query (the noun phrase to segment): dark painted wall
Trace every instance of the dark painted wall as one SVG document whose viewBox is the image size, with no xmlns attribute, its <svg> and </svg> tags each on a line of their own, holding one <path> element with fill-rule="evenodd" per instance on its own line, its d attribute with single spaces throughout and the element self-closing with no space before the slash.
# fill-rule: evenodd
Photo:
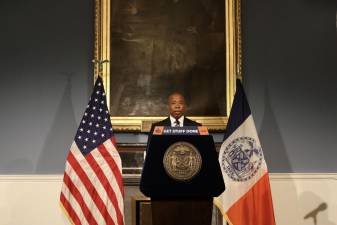
<svg viewBox="0 0 337 225">
<path fill-rule="evenodd" d="M 243 20 L 244 76 L 246 90 L 259 133 L 266 158 L 271 172 L 282 172 L 286 171 L 303 172 L 337 172 L 337 98 L 336 42 L 336 0 L 263 0 L 253 1 L 243 0 Z"/>
<path fill-rule="evenodd" d="M 0 4 L 0 25 L 1 29 L 0 42 L 0 99 L 1 105 L 0 128 L 0 173 L 61 173 L 64 168 L 65 158 L 88 99 L 93 81 L 91 60 L 93 59 L 93 36 L 94 1 L 86 0 L 60 0 L 56 1 L 46 0 L 13 1 L 2 0 Z"/>
<path fill-rule="evenodd" d="M 309 0 L 285 1 L 263 0 L 259 1 L 243 1 L 243 11 L 244 83 L 269 166 L 270 172 L 337 172 L 337 136 L 336 71 L 336 47 L 335 2 L 328 0 L 319 1 Z M 90 93 L 93 82 L 93 68 L 91 64 L 93 57 L 93 26 L 94 8 L 93 1 L 83 0 L 63 1 L 44 1 L 40 0 L 20 1 L 7 1 L 0 2 L 0 24 L 1 28 L 0 43 L 0 100 L 1 104 L 0 123 L 0 174 L 21 174 L 62 173 L 66 156 Z M 146 141 L 145 135 L 117 135 L 117 141 L 128 142 Z"/>
</svg>

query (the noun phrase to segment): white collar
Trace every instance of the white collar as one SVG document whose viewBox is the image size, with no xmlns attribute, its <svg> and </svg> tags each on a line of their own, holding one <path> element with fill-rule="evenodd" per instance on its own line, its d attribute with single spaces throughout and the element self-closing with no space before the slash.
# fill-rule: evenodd
<svg viewBox="0 0 337 225">
<path fill-rule="evenodd" d="M 173 127 L 176 126 L 176 119 L 172 116 L 170 115 L 171 126 Z M 179 122 L 179 126 L 182 127 L 184 126 L 184 116 L 181 116 L 178 120 Z"/>
</svg>

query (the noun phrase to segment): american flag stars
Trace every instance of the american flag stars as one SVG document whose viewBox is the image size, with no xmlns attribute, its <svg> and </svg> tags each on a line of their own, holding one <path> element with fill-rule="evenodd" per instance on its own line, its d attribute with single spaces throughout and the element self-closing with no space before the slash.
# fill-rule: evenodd
<svg viewBox="0 0 337 225">
<path fill-rule="evenodd" d="M 104 141 L 112 136 L 112 128 L 109 119 L 110 118 L 108 110 L 105 99 L 105 94 L 102 83 L 98 83 L 95 90 L 90 98 L 90 101 L 87 107 L 81 122 L 81 126 L 77 132 L 75 140 L 77 144 L 81 151 L 84 155 L 88 153 L 89 149 L 93 149 Z"/>
</svg>

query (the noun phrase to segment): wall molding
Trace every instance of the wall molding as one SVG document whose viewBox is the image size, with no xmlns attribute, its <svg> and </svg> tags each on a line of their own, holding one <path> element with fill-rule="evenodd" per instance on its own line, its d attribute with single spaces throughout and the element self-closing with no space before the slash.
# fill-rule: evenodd
<svg viewBox="0 0 337 225">
<path fill-rule="evenodd" d="M 21 175 L 0 175 L 0 182 L 58 182 L 62 181 L 63 177 L 63 175 L 23 175 L 19 174 Z"/>
<path fill-rule="evenodd" d="M 270 180 L 280 180 L 295 179 L 299 179 L 304 180 L 308 179 L 313 180 L 311 179 L 317 180 L 315 179 L 333 180 L 337 180 L 337 173 L 270 173 Z"/>
<path fill-rule="evenodd" d="M 21 174 L 11 174 L 9 175 L 0 175 L 0 182 L 36 182 L 58 182 L 62 181 L 63 177 L 63 175 L 57 174 L 50 174 L 46 175 L 42 174 L 29 174 L 25 175 Z M 319 179 L 330 180 L 337 180 L 337 173 L 270 173 L 270 180 L 272 181 L 293 179 L 300 180 L 315 180 Z M 122 177 L 127 181 L 128 179 L 132 179 L 134 181 L 138 179 L 140 179 L 140 175 L 128 175 Z"/>
</svg>

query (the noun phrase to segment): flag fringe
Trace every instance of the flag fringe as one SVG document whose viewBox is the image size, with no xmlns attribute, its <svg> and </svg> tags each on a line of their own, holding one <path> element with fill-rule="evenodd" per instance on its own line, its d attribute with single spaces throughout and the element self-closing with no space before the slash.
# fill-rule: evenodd
<svg viewBox="0 0 337 225">
<path fill-rule="evenodd" d="M 75 225 L 75 224 L 71 218 L 69 214 L 64 207 L 61 201 L 60 203 L 59 201 L 59 205 L 61 209 L 63 212 L 63 213 L 67 218 L 70 223 L 70 224 Z"/>
<path fill-rule="evenodd" d="M 223 217 L 227 222 L 229 225 L 233 225 L 225 211 L 222 207 L 221 204 L 217 198 L 213 198 L 213 202 L 214 204 L 219 210 L 223 216 Z"/>
</svg>

